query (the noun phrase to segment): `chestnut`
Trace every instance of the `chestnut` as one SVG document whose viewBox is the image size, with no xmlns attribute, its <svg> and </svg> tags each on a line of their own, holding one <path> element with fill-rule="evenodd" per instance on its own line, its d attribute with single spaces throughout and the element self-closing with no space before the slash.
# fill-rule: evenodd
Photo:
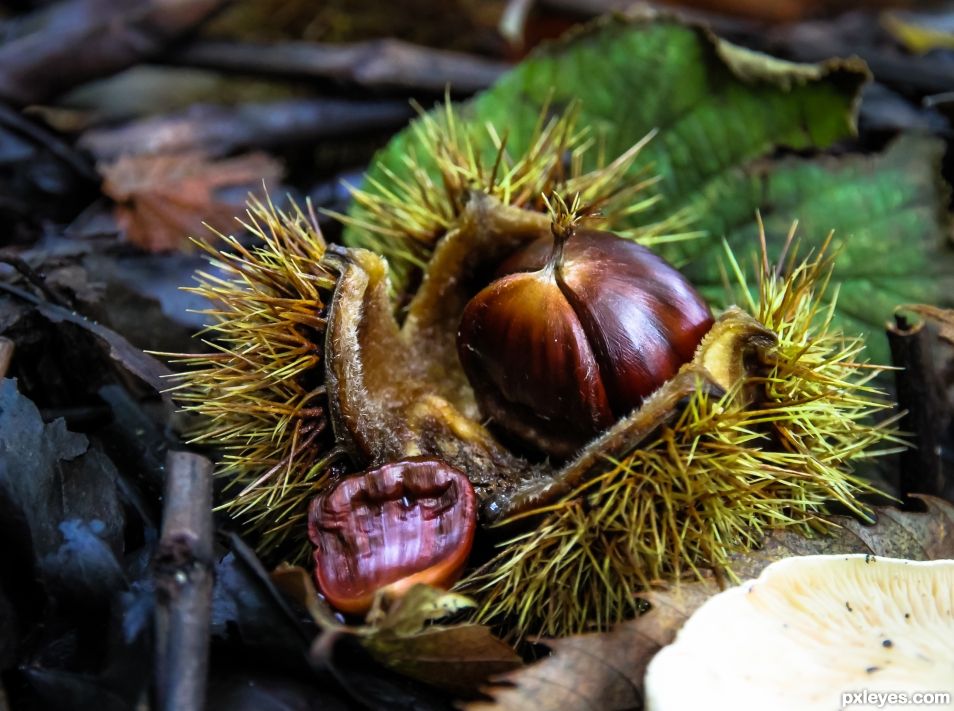
<svg viewBox="0 0 954 711">
<path fill-rule="evenodd" d="M 470 299 L 463 313 L 457 339 L 459 360 L 473 388 L 481 413 L 508 437 L 556 459 L 568 459 L 588 441 L 635 408 L 686 364 L 713 323 L 711 311 L 700 295 L 674 267 L 644 247 L 603 230 L 554 226 L 551 235 L 539 237 L 505 261 L 496 273 L 498 278 Z"/>
<path fill-rule="evenodd" d="M 394 595 L 399 595 L 418 582 L 447 588 L 457 580 L 470 553 L 476 526 L 476 495 L 465 474 L 437 459 L 414 457 L 344 478 L 326 493 L 313 499 L 309 509 L 308 534 L 314 547 L 315 577 L 318 586 L 333 606 L 345 613 L 364 613 L 369 609 L 378 590 L 385 588 Z"/>
</svg>

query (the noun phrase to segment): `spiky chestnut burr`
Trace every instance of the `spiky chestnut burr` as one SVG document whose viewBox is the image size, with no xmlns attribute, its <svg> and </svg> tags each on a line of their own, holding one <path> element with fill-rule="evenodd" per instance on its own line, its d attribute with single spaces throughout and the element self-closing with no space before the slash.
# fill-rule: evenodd
<svg viewBox="0 0 954 711">
<path fill-rule="evenodd" d="M 746 297 L 745 308 L 724 311 L 703 340 L 694 358 L 638 409 L 589 442 L 566 464 L 541 463 L 521 469 L 519 462 L 498 460 L 495 483 L 478 487 L 483 522 L 525 531 L 500 544 L 500 554 L 462 582 L 460 589 L 479 598 L 481 619 L 497 622 L 516 635 L 543 632 L 558 635 L 606 627 L 637 612 L 637 592 L 656 581 L 709 569 L 724 570 L 731 552 L 757 545 L 768 528 L 791 525 L 814 530 L 825 529 L 825 505 L 834 500 L 863 514 L 857 496 L 869 486 L 852 472 L 856 461 L 891 451 L 900 443 L 887 413 L 893 405 L 868 383 L 880 370 L 863 362 L 864 340 L 845 337 L 831 327 L 832 307 L 821 308 L 832 261 L 829 256 L 771 271 L 764 255 L 758 301 Z M 435 218 L 419 245 L 431 241 L 421 285 L 411 298 L 401 334 L 428 347 L 422 366 L 434 375 L 437 390 L 473 423 L 480 416 L 471 387 L 460 375 L 449 336 L 454 333 L 467 302 L 483 285 L 474 277 L 494 271 L 511 253 L 548 235 L 559 211 L 546 215 L 538 210 L 561 204 L 561 182 L 550 183 L 540 202 L 508 203 L 513 192 L 464 191 L 459 186 L 487 184 L 479 168 L 497 162 L 457 159 L 479 151 L 458 127 L 443 134 L 436 119 L 427 119 L 423 128 L 437 136 L 432 143 L 447 193 L 465 197 L 446 203 L 448 218 L 441 228 Z M 398 225 L 404 195 L 439 193 L 422 167 L 411 179 L 358 195 L 371 219 L 368 239 L 387 241 L 388 230 L 396 234 L 384 248 L 400 250 L 413 240 Z M 597 193 L 602 196 L 625 193 L 627 175 L 607 171 Z M 589 215 L 585 200 L 572 200 L 576 214 Z M 466 150 L 447 150 L 440 141 L 466 146 Z M 582 224 L 594 227 L 600 220 L 586 216 Z M 472 466 L 460 461 L 461 468 L 471 474 Z"/>
<path fill-rule="evenodd" d="M 499 497 L 498 517 L 503 523 L 536 522 L 530 529 L 501 543 L 499 555 L 462 582 L 460 588 L 482 602 L 478 617 L 485 621 L 506 621 L 513 634 L 541 633 L 549 635 L 603 628 L 638 612 L 638 594 L 660 580 L 699 575 L 703 566 L 731 576 L 730 554 L 758 545 L 769 528 L 792 526 L 808 534 L 826 531 L 825 509 L 834 500 L 864 517 L 868 509 L 855 497 L 873 488 L 852 472 L 856 463 L 902 444 L 889 411 L 894 406 L 870 384 L 881 369 L 863 362 L 864 340 L 846 337 L 831 326 L 834 303 L 824 303 L 833 261 L 826 244 L 815 258 L 776 270 L 764 259 L 754 300 L 731 253 L 727 256 L 740 282 L 750 316 L 735 307 L 721 315 L 692 360 L 644 406 L 590 446 L 595 450 L 616 448 L 616 456 L 603 467 L 570 465 L 550 481 L 535 481 Z M 627 452 L 617 446 L 619 434 L 632 446 L 639 431 L 645 437 Z"/>
<path fill-rule="evenodd" d="M 182 393 L 195 407 L 207 402 L 209 442 L 237 447 L 225 466 L 242 479 L 238 498 L 224 505 L 245 512 L 261 528 L 303 544 L 305 501 L 327 489 L 331 456 L 352 472 L 419 455 L 434 456 L 466 473 L 478 495 L 484 524 L 505 521 L 525 531 L 503 544 L 496 559 L 462 584 L 481 599 L 483 618 L 496 620 L 517 635 L 543 630 L 558 634 L 603 627 L 634 612 L 634 593 L 654 580 L 726 564 L 730 551 L 755 544 L 765 530 L 777 525 L 824 527 L 824 504 L 834 499 L 862 511 L 855 497 L 866 485 L 851 474 L 852 463 L 894 437 L 889 425 L 870 425 L 869 418 L 888 407 L 866 383 L 878 370 L 860 365 L 863 343 L 835 334 L 815 292 L 822 291 L 828 261 L 777 273 L 764 270 L 759 298 L 720 315 L 693 359 L 635 411 L 589 442 L 566 465 L 527 461 L 507 449 L 485 427 L 456 353 L 456 332 L 465 306 L 509 254 L 550 233 L 554 216 L 543 211 L 561 195 L 599 209 L 609 219 L 602 224 L 585 209 L 581 226 L 613 230 L 652 200 L 635 197 L 653 181 L 633 167 L 640 145 L 596 171 L 582 171 L 584 139 L 572 126 L 572 115 L 541 122 L 526 154 L 511 156 L 491 126 L 484 142 L 462 127 L 449 108 L 444 120 L 429 117 L 418 125 L 429 143 L 427 155 L 409 156 L 407 172 L 356 196 L 364 211 L 353 227 L 384 252 L 414 254 L 423 268 L 419 288 L 393 296 L 386 261 L 368 249 L 339 249 L 285 273 L 286 250 L 315 251 L 310 228 L 264 245 L 252 260 L 262 275 L 243 278 L 245 256 L 234 246 L 236 277 L 221 285 L 222 357 L 195 356 Z M 268 367 L 269 339 L 286 313 L 324 327 L 322 333 L 295 331 L 311 365 Z M 274 467 L 297 449 L 288 426 L 312 421 L 320 411 L 329 418 L 308 457 L 294 456 L 295 467 Z M 307 274 L 321 283 L 321 309 L 294 310 L 296 282 Z M 293 407 L 280 385 L 291 373 L 302 378 L 299 387 L 326 409 Z M 276 455 L 243 460 L 235 428 L 256 435 L 247 442 L 276 449 Z M 635 232 L 644 237 L 674 226 L 671 220 Z M 256 354 L 250 370 L 232 360 L 248 350 Z M 257 418 L 253 427 L 243 399 L 253 399 Z M 276 294 L 284 302 L 276 313 L 270 304 Z"/>
<path fill-rule="evenodd" d="M 225 506 L 258 538 L 261 551 L 279 548 L 291 538 L 292 555 L 299 555 L 307 549 L 302 536 L 308 502 L 328 477 L 332 462 L 343 459 L 331 432 L 325 386 L 323 344 L 325 339 L 327 314 L 339 266 L 329 256 L 315 217 L 296 208 L 283 213 L 270 202 L 251 198 L 243 227 L 261 242 L 249 248 L 234 237 L 215 232 L 215 241 L 196 243 L 210 255 L 210 268 L 197 274 L 198 285 L 190 289 L 213 304 L 203 312 L 210 321 L 202 335 L 211 352 L 195 355 L 170 355 L 181 371 L 170 391 L 187 412 L 197 415 L 187 435 L 192 443 L 217 445 L 224 452 L 216 473 L 227 481 Z"/>
<path fill-rule="evenodd" d="M 521 246 L 549 232 L 550 222 L 541 197 L 559 188 L 573 190 L 612 222 L 655 199 L 635 199 L 655 181 L 632 166 L 645 140 L 608 164 L 584 171 L 587 131 L 574 128 L 575 110 L 539 123 L 528 153 L 512 157 L 490 127 L 496 155 L 488 164 L 449 106 L 443 121 L 427 118 L 421 123 L 432 148 L 441 184 L 437 185 L 423 164 L 411 167 L 412 180 L 398 182 L 385 201 L 359 191 L 356 197 L 375 217 L 364 225 L 375 238 L 395 237 L 400 251 L 414 244 L 434 246 L 421 287 L 407 306 L 403 323 L 396 321 L 387 265 L 376 253 L 362 249 L 327 249 L 314 220 L 295 208 L 285 215 L 268 203 L 252 201 L 247 228 L 263 242 L 252 248 L 222 234 L 207 248 L 214 270 L 200 274 L 196 292 L 214 302 L 205 336 L 214 353 L 177 357 L 182 373 L 173 396 L 199 418 L 191 441 L 219 446 L 226 452 L 217 472 L 229 481 L 224 507 L 243 520 L 261 554 L 274 554 L 286 540 L 303 555 L 305 504 L 341 471 L 356 471 L 425 453 L 465 470 L 482 500 L 534 473 L 538 467 L 509 452 L 480 424 L 474 396 L 456 358 L 455 335 L 463 306 L 472 295 L 476 277 Z M 639 230 L 644 237 L 665 233 L 677 219 Z M 298 560 L 294 550 L 284 549 L 282 555 Z"/>
</svg>

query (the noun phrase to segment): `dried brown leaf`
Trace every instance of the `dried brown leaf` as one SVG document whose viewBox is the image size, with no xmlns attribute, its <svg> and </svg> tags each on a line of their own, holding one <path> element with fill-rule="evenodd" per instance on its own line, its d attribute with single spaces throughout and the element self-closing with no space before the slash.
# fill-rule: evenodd
<svg viewBox="0 0 954 711">
<path fill-rule="evenodd" d="M 937 324 L 938 328 L 938 335 L 946 341 L 954 345 L 954 309 L 946 309 L 926 304 L 907 304 L 899 308 L 902 310 L 911 311 Z"/>
<path fill-rule="evenodd" d="M 343 626 L 336 618 L 330 607 L 318 594 L 311 577 L 303 567 L 282 564 L 270 573 L 270 578 L 273 584 L 286 596 L 307 611 L 317 625 L 323 629 L 334 629 Z"/>
<path fill-rule="evenodd" d="M 706 600 L 722 588 L 714 577 L 700 581 L 651 592 L 645 597 L 652 607 L 647 613 L 606 633 L 584 635 L 543 641 L 553 653 L 540 662 L 497 677 L 493 681 L 502 685 L 483 689 L 493 700 L 467 705 L 468 711 L 518 711 L 529 708 L 539 711 L 562 711 L 637 708 L 642 705 L 643 676 L 646 666 L 660 648 L 670 643 L 686 619 Z M 830 536 L 807 539 L 792 531 L 781 531 L 770 537 L 762 549 L 736 557 L 731 566 L 740 578 L 755 578 L 770 563 L 789 556 L 840 553 L 868 553 L 881 556 L 926 560 L 954 557 L 954 504 L 937 498 L 922 496 L 928 510 L 922 513 L 886 508 L 878 509 L 878 522 L 873 525 L 864 525 L 853 519 L 833 517 L 840 526 Z"/>
<path fill-rule="evenodd" d="M 226 230 L 232 225 L 237 205 L 220 197 L 219 191 L 226 188 L 254 188 L 279 178 L 282 172 L 280 165 L 266 154 L 254 153 L 223 160 L 211 160 L 199 152 L 164 155 L 123 156 L 111 163 L 98 166 L 103 179 L 102 191 L 116 202 L 115 215 L 128 240 L 148 251 L 157 252 L 179 249 L 185 245 L 189 236 L 204 233 L 203 222 L 215 229 Z"/>
<path fill-rule="evenodd" d="M 464 596 L 424 585 L 416 585 L 386 610 L 372 609 L 368 617 L 369 627 L 361 632 L 365 648 L 381 663 L 412 678 L 462 694 L 472 694 L 492 676 L 515 669 L 522 665 L 522 660 L 509 645 L 494 636 L 487 626 L 469 623 L 446 625 L 430 624 L 473 605 L 473 601 Z"/>
<path fill-rule="evenodd" d="M 509 645 L 494 636 L 487 626 L 467 623 L 445 626 L 429 624 L 474 604 L 467 597 L 419 584 L 387 609 L 376 606 L 369 614 L 368 624 L 359 627 L 347 626 L 337 621 L 330 609 L 318 595 L 309 574 L 302 567 L 285 565 L 272 572 L 271 579 L 279 589 L 308 611 L 318 626 L 327 633 L 356 635 L 365 648 L 382 664 L 405 675 L 459 694 L 472 695 L 492 676 L 515 669 L 522 665 L 522 660 Z M 317 644 L 312 654 L 321 655 L 330 653 L 330 645 Z"/>
<path fill-rule="evenodd" d="M 464 695 L 472 695 L 492 676 L 513 670 L 522 666 L 522 660 L 509 645 L 494 636 L 487 626 L 474 624 L 461 624 L 452 626 L 430 627 L 405 637 L 388 634 L 380 634 L 368 637 L 364 644 L 374 657 L 390 668 L 416 679 Z"/>
<path fill-rule="evenodd" d="M 50 322 L 56 324 L 68 322 L 95 336 L 114 362 L 143 381 L 164 397 L 171 371 L 160 361 L 136 347 L 121 334 L 76 312 L 41 299 L 26 291 L 6 283 L 0 283 L 0 291 L 16 296 L 20 300 L 34 305 L 39 313 Z"/>
</svg>

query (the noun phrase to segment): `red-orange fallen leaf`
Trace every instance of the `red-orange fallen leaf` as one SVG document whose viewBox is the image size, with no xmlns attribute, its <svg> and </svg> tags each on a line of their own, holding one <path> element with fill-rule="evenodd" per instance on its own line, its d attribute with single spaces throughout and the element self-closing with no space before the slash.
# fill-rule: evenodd
<svg viewBox="0 0 954 711">
<path fill-rule="evenodd" d="M 551 655 L 540 662 L 494 678 L 501 685 L 483 689 L 493 700 L 468 704 L 467 711 L 519 711 L 525 709 L 536 711 L 573 711 L 587 709 L 626 709 L 642 707 L 643 676 L 647 665 L 658 650 L 671 642 L 687 618 L 706 600 L 722 588 L 711 578 L 646 594 L 651 609 L 641 617 L 622 624 L 607 633 L 589 634 L 543 641 L 551 650 Z M 755 578 L 770 563 L 789 556 L 842 553 L 869 553 L 880 556 L 924 560 L 954 558 L 954 504 L 934 497 L 920 497 L 926 502 L 926 513 L 904 512 L 891 508 L 878 509 L 878 523 L 869 527 L 852 519 L 836 517 L 835 521 L 841 525 L 831 536 L 808 539 L 792 531 L 781 531 L 773 535 L 762 549 L 737 557 L 731 565 L 740 579 Z"/>
<path fill-rule="evenodd" d="M 112 163 L 98 167 L 104 179 L 102 191 L 116 202 L 115 215 L 128 240 L 148 251 L 157 252 L 179 249 L 187 243 L 188 237 L 204 233 L 203 223 L 225 231 L 232 225 L 237 205 L 220 197 L 218 191 L 224 188 L 254 188 L 279 178 L 282 172 L 280 165 L 265 154 L 255 153 L 223 160 L 211 160 L 199 153 L 162 155 L 124 156 Z"/>
</svg>

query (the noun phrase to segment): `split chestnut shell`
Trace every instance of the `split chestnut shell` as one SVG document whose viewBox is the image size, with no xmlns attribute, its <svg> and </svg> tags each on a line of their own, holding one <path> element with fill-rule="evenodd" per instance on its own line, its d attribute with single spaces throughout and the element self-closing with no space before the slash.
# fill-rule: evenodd
<svg viewBox="0 0 954 711">
<path fill-rule="evenodd" d="M 569 235 L 540 238 L 508 259 L 498 271 L 499 278 L 477 294 L 464 310 L 458 335 L 458 353 L 483 414 L 508 435 L 540 452 L 564 459 L 635 408 L 687 363 L 714 321 L 708 307 L 699 294 L 676 269 L 644 247 L 607 232 L 579 228 Z"/>
<path fill-rule="evenodd" d="M 343 612 L 362 613 L 369 609 L 377 591 L 385 588 L 399 596 L 417 582 L 443 587 L 451 586 L 459 576 L 471 550 L 476 524 L 476 496 L 464 473 L 436 459 L 419 457 L 407 459 L 343 479 L 327 493 L 314 499 L 309 510 L 308 529 L 314 552 L 316 582 L 331 604 Z"/>
</svg>

